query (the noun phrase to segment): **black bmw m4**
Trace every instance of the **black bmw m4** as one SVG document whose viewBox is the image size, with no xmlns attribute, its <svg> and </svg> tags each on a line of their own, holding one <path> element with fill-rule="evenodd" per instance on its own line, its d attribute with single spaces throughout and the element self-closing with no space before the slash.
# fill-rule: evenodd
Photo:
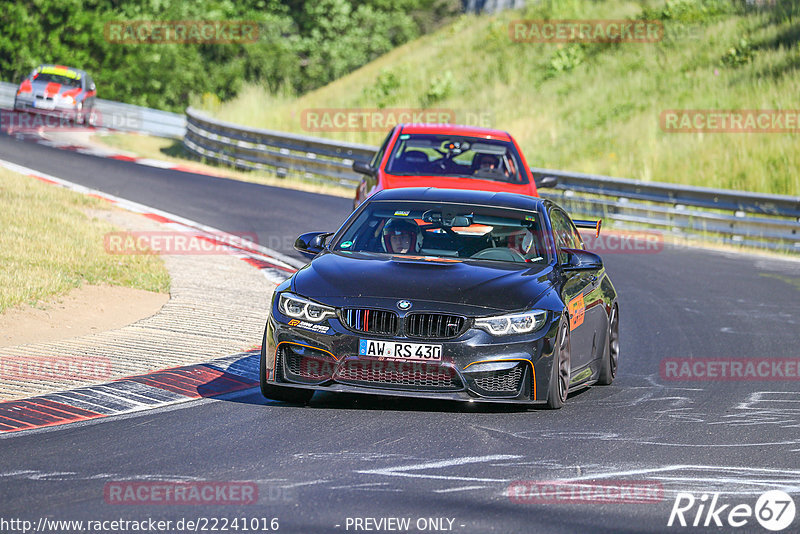
<svg viewBox="0 0 800 534">
<path fill-rule="evenodd" d="M 261 390 L 266 398 L 304 403 L 318 390 L 487 402 L 543 404 L 551 408 L 562 408 L 570 391 L 594 384 L 610 384 L 616 375 L 619 355 L 619 317 L 617 294 L 599 256 L 585 250 L 577 226 L 599 228 L 599 222 L 573 220 L 552 201 L 514 194 L 428 188 L 382 190 L 363 203 L 335 233 L 312 232 L 298 237 L 295 248 L 313 260 L 276 288 L 264 334 L 260 365 Z"/>
</svg>

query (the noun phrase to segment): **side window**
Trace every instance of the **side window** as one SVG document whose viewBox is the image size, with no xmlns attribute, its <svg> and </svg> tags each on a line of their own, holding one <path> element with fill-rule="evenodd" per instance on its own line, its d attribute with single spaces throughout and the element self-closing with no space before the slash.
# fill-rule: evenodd
<svg viewBox="0 0 800 534">
<path fill-rule="evenodd" d="M 585 247 L 581 236 L 574 224 L 569 217 L 565 213 L 561 212 L 566 222 L 567 227 L 572 237 L 572 244 L 571 248 L 578 249 L 585 249 Z"/>
<path fill-rule="evenodd" d="M 556 243 L 559 263 L 566 263 L 566 254 L 562 253 L 562 249 L 567 248 L 580 249 L 584 248 L 582 240 L 574 226 L 566 215 L 560 210 L 556 209 L 552 209 L 550 215 L 554 238 Z"/>
<path fill-rule="evenodd" d="M 395 129 L 394 131 L 394 127 L 387 136 L 379 150 L 375 155 L 372 160 L 370 165 L 375 169 L 377 169 L 384 155 L 390 140 L 393 136 Z"/>
</svg>

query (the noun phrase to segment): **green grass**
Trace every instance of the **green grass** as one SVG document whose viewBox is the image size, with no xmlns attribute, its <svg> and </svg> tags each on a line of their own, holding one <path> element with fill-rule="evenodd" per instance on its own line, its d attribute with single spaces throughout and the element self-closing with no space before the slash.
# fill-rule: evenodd
<svg viewBox="0 0 800 534">
<path fill-rule="evenodd" d="M 660 130 L 660 112 L 675 109 L 800 109 L 800 32 L 796 23 L 800 12 L 797 0 L 780 2 L 792 15 L 773 9 L 746 12 L 723 0 L 672 0 L 668 11 L 663 1 L 623 1 L 560 0 L 542 2 L 522 12 L 506 12 L 496 16 L 466 16 L 438 31 L 399 48 L 334 83 L 298 98 L 249 85 L 231 102 L 204 106 L 216 117 L 239 124 L 304 133 L 301 118 L 304 110 L 320 108 L 454 108 L 458 120 L 469 112 L 482 113 L 493 126 L 508 131 L 517 138 L 531 166 L 604 174 L 646 180 L 795 195 L 800 191 L 800 134 L 760 133 L 668 133 Z M 508 23 L 516 19 L 612 19 L 661 17 L 668 35 L 661 43 L 579 44 L 515 43 L 509 38 Z M 378 144 L 386 132 L 312 133 L 349 141 Z"/>
<path fill-rule="evenodd" d="M 103 201 L 43 183 L 31 178 L 0 168 L 0 266 L 0 313 L 9 308 L 21 305 L 33 305 L 52 296 L 65 293 L 84 284 L 109 284 L 160 292 L 169 292 L 170 279 L 161 259 L 151 255 L 110 255 L 104 251 L 104 234 L 118 229 L 109 224 L 87 215 L 87 210 L 108 210 L 112 207 Z"/>
</svg>

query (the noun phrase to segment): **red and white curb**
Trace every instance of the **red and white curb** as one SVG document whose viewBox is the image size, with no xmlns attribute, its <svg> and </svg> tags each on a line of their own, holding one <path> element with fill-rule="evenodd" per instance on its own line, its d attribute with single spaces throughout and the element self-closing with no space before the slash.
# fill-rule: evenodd
<svg viewBox="0 0 800 534">
<path fill-rule="evenodd" d="M 0 403 L 0 434 L 36 429 L 154 409 L 202 398 L 213 397 L 253 388 L 259 383 L 258 369 L 260 354 L 260 347 L 248 352 L 214 360 L 206 363 L 184 366 L 121 379 L 101 385 L 82 387 L 25 399 Z"/>
<path fill-rule="evenodd" d="M 23 141 L 32 142 L 57 149 L 70 151 L 92 156 L 129 162 L 142 165 L 164 169 L 216 177 L 225 178 L 220 175 L 203 171 L 203 170 L 167 161 L 140 157 L 132 153 L 116 151 L 109 148 L 81 145 L 77 140 L 61 141 L 53 139 L 47 136 L 53 134 L 52 130 L 42 127 L 36 129 L 6 130 L 7 134 Z M 84 134 L 121 133 L 117 130 L 103 127 L 82 127 L 76 126 L 71 128 L 61 128 L 55 133 L 62 134 Z"/>
<path fill-rule="evenodd" d="M 259 349 L 199 364 L 185 366 L 122 379 L 100 385 L 91 386 L 19 400 L 0 403 L 0 434 L 34 429 L 152 409 L 204 397 L 212 397 L 254 387 L 258 384 L 258 370 Z M 0 167 L 61 187 L 110 202 L 116 206 L 160 222 L 172 230 L 190 233 L 201 237 L 229 250 L 230 254 L 259 269 L 267 279 L 279 284 L 304 264 L 300 261 L 254 243 L 249 243 L 220 230 L 173 214 L 124 199 L 0 159 Z"/>
<path fill-rule="evenodd" d="M 92 156 L 129 162 L 142 165 L 164 169 L 216 177 L 221 177 L 223 176 L 208 173 L 198 169 L 162 160 L 147 158 L 143 158 L 130 153 L 116 152 L 108 149 L 97 147 L 90 147 L 49 140 L 38 140 L 37 138 L 36 143 L 59 149 L 72 151 L 83 154 Z"/>
</svg>

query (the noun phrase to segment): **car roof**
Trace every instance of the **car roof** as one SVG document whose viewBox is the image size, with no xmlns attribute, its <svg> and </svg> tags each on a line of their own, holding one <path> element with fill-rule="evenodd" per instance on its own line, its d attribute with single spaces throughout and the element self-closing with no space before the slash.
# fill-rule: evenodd
<svg viewBox="0 0 800 534">
<path fill-rule="evenodd" d="M 428 187 L 426 188 L 397 188 L 382 190 L 370 197 L 367 201 L 415 201 L 438 202 L 484 205 L 505 208 L 521 209 L 545 213 L 545 203 L 539 198 L 508 192 L 493 192 L 474 190 L 448 189 Z"/>
<path fill-rule="evenodd" d="M 402 133 L 436 134 L 468 136 L 507 141 L 511 141 L 511 137 L 509 133 L 501 130 L 471 126 L 452 124 L 446 124 L 404 123 L 399 125 Z"/>
<path fill-rule="evenodd" d="M 35 70 L 39 71 L 46 68 L 65 69 L 77 73 L 82 77 L 89 75 L 86 71 L 76 68 L 63 65 L 49 64 L 42 64 L 37 66 Z"/>
</svg>

